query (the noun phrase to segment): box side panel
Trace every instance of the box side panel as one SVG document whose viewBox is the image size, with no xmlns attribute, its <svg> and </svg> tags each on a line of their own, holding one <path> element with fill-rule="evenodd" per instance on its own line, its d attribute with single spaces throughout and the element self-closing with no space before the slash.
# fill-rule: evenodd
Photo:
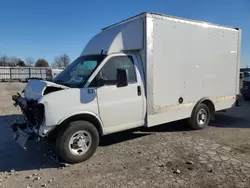
<svg viewBox="0 0 250 188">
<path fill-rule="evenodd" d="M 238 31 L 210 28 L 206 28 L 188 24 L 159 19 L 154 19 L 154 53 L 153 60 L 154 64 L 153 75 L 153 101 L 154 108 L 170 106 L 179 104 L 179 98 L 183 97 L 183 103 L 188 103 L 197 101 L 204 97 L 213 98 L 235 95 L 237 93 L 236 88 L 236 70 L 238 59 L 237 53 L 238 49 Z"/>
<path fill-rule="evenodd" d="M 146 53 L 146 85 L 147 103 L 147 114 L 153 114 L 153 81 L 154 77 L 153 72 L 154 66 L 153 57 L 154 53 L 153 44 L 154 43 L 153 36 L 154 35 L 153 28 L 154 24 L 153 23 L 153 18 L 151 17 L 146 17 L 146 47 L 145 45 Z"/>
<path fill-rule="evenodd" d="M 152 16 L 151 17 L 158 19 L 165 19 L 171 21 L 184 23 L 193 25 L 200 26 L 208 28 L 208 27 L 213 28 L 221 29 L 232 30 L 237 30 L 237 28 L 230 26 L 223 25 L 215 23 L 208 22 L 204 20 L 196 20 L 180 17 L 167 15 L 156 13 L 149 13 L 147 14 Z"/>
<path fill-rule="evenodd" d="M 145 87 L 144 87 L 146 90 L 146 74 L 147 62 L 146 64 L 147 58 L 147 32 L 146 34 L 147 30 L 147 21 L 146 17 L 144 18 L 143 19 L 143 24 L 144 22 L 143 27 L 143 47 L 140 51 L 139 49 L 139 55 L 141 60 L 143 71 L 145 78 L 142 80 L 145 80 Z"/>
<path fill-rule="evenodd" d="M 231 107 L 236 99 L 234 98 L 238 91 L 236 86 L 238 74 L 236 70 L 238 65 L 238 38 L 239 31 L 237 30 L 212 27 L 207 27 L 175 21 L 154 18 L 153 25 L 153 70 L 152 88 L 153 116 L 151 113 L 148 118 L 148 126 L 190 117 L 193 108 L 198 101 L 203 98 L 209 98 L 214 102 L 216 110 L 219 110 Z"/>
<path fill-rule="evenodd" d="M 242 35 L 242 31 L 240 28 L 238 35 L 238 43 L 237 58 L 238 58 L 236 70 L 236 94 L 240 94 L 240 76 L 239 78 L 240 72 L 240 64 L 241 48 L 241 43 Z"/>
</svg>

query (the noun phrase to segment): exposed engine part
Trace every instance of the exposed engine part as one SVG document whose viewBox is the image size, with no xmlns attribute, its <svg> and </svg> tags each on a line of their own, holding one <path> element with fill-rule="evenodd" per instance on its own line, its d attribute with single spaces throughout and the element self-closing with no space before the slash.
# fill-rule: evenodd
<svg viewBox="0 0 250 188">
<path fill-rule="evenodd" d="M 19 94 L 17 95 L 13 95 L 12 98 L 15 103 L 14 105 L 20 107 L 23 114 L 24 114 L 25 118 L 27 121 L 27 123 L 30 128 L 34 128 L 38 129 L 41 124 L 43 123 L 44 117 L 44 107 L 42 104 L 38 104 L 37 101 L 33 100 L 28 101 Z"/>
<path fill-rule="evenodd" d="M 43 93 L 43 95 L 44 95 L 57 91 L 62 90 L 62 88 L 52 87 L 53 86 L 50 86 L 46 87 L 46 88 Z"/>
</svg>

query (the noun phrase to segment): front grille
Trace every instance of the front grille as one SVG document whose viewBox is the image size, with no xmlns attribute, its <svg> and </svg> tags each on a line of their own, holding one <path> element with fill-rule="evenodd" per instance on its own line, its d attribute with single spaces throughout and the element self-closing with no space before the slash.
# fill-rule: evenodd
<svg viewBox="0 0 250 188">
<path fill-rule="evenodd" d="M 23 111 L 25 116 L 28 121 L 29 126 L 30 128 L 34 127 L 37 128 L 43 123 L 44 117 L 44 106 L 41 104 L 34 103 L 32 104 L 28 104 L 27 108 Z"/>
<path fill-rule="evenodd" d="M 45 114 L 44 109 L 44 105 L 40 104 L 37 106 L 35 117 L 36 117 L 36 118 L 37 123 L 39 126 L 43 123 Z"/>
</svg>

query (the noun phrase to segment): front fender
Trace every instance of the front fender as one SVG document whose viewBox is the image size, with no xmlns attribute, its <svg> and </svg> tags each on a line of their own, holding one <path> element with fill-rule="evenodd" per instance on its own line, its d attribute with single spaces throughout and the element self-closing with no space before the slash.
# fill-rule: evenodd
<svg viewBox="0 0 250 188">
<path fill-rule="evenodd" d="M 77 112 L 70 115 L 60 120 L 57 125 L 60 125 L 64 122 L 73 117 L 78 116 L 87 116 L 85 115 L 89 116 L 93 116 L 98 122 L 100 124 L 103 130 L 103 123 L 102 121 L 97 114 L 94 113 L 89 111 L 80 111 L 82 112 Z"/>
<path fill-rule="evenodd" d="M 88 94 L 87 89 L 83 88 L 79 89 L 80 88 L 71 88 L 71 89 L 56 91 L 58 92 L 51 93 L 42 97 L 39 103 L 44 105 L 45 115 L 45 126 L 48 127 L 52 127 L 56 125 L 60 125 L 64 120 L 77 114 L 79 114 L 83 113 L 92 115 L 100 119 L 99 116 L 98 106 L 97 101 L 96 94 L 94 93 L 89 93 Z"/>
<path fill-rule="evenodd" d="M 64 118 L 59 122 L 57 123 L 59 124 L 53 127 L 50 127 L 50 129 L 51 130 L 47 131 L 46 135 L 50 137 L 52 136 L 52 137 L 56 136 L 58 132 L 63 126 L 67 126 L 69 122 L 78 121 L 82 120 L 87 121 L 93 124 L 97 129 L 100 135 L 102 135 L 106 134 L 105 130 L 104 129 L 103 124 L 101 120 L 97 115 L 92 112 L 86 111 L 82 111 L 84 112 L 81 112 L 69 115 L 69 116 Z M 45 128 L 44 130 L 46 131 Z"/>
</svg>

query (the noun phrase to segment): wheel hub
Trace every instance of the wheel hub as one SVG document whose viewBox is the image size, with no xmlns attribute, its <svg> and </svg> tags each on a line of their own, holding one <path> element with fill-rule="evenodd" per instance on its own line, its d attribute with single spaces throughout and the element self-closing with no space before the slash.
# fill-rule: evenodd
<svg viewBox="0 0 250 188">
<path fill-rule="evenodd" d="M 76 146 L 79 148 L 83 147 L 86 143 L 86 140 L 85 139 L 81 137 L 82 138 L 77 139 L 76 142 Z"/>
<path fill-rule="evenodd" d="M 198 113 L 197 120 L 199 124 L 204 124 L 206 122 L 207 118 L 207 113 L 205 109 L 200 109 L 200 111 Z"/>
<path fill-rule="evenodd" d="M 90 133 L 86 131 L 79 131 L 72 135 L 72 136 L 69 141 L 69 149 L 72 154 L 77 155 L 82 155 L 88 151 L 92 142 L 92 139 Z"/>
</svg>

